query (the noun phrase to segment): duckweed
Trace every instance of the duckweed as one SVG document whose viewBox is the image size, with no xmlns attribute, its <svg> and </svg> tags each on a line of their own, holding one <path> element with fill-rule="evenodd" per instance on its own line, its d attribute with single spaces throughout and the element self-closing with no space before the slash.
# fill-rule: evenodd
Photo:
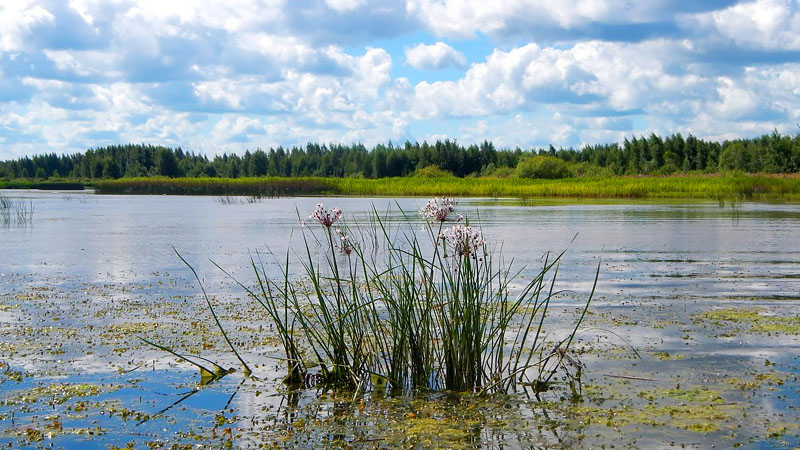
<svg viewBox="0 0 800 450">
<path fill-rule="evenodd" d="M 693 319 L 697 323 L 710 323 L 718 325 L 736 325 L 744 327 L 744 331 L 748 331 L 754 333 L 800 335 L 800 316 L 794 316 L 788 317 L 771 314 L 764 308 L 758 307 L 752 308 L 732 308 L 716 309 L 696 314 Z"/>
</svg>

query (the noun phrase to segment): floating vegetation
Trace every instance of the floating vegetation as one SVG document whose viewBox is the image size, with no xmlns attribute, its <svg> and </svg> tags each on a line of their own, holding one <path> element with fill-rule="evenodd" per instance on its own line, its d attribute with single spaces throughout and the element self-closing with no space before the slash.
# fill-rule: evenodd
<svg viewBox="0 0 800 450">
<path fill-rule="evenodd" d="M 4 226 L 20 226 L 31 225 L 33 222 L 34 209 L 32 200 L 20 198 L 16 199 L 0 193 L 0 224 Z"/>
<path fill-rule="evenodd" d="M 654 355 L 655 357 L 661 360 L 667 361 L 668 360 L 680 360 L 684 358 L 684 356 L 680 354 L 671 354 L 665 351 L 655 352 Z"/>
<path fill-rule="evenodd" d="M 54 404 L 61 404 L 75 398 L 96 396 L 101 393 L 110 392 L 119 389 L 119 386 L 109 385 L 57 383 L 39 385 L 34 387 L 8 396 L 2 400 L 2 406 L 17 406 L 44 401 Z"/>
<path fill-rule="evenodd" d="M 800 317 L 796 316 L 786 317 L 768 313 L 764 308 L 756 307 L 752 308 L 732 308 L 716 309 L 699 313 L 692 318 L 696 322 L 708 322 L 719 325 L 732 325 L 740 327 L 747 332 L 755 333 L 800 335 Z"/>
</svg>

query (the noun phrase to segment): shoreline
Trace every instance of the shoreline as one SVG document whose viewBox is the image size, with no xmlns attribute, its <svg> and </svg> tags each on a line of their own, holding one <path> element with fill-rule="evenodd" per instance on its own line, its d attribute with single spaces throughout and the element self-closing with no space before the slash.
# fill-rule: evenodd
<svg viewBox="0 0 800 450">
<path fill-rule="evenodd" d="M 365 196 L 388 197 L 406 196 L 415 197 L 446 196 L 459 197 L 527 199 L 531 198 L 592 199 L 699 199 L 725 201 L 800 201 L 800 178 L 798 174 L 764 175 L 739 174 L 731 175 L 704 175 L 669 176 L 621 176 L 597 178 L 569 178 L 553 180 L 510 178 L 461 178 L 451 177 L 435 178 L 407 177 L 372 179 L 303 177 L 293 178 L 264 177 L 256 178 L 183 178 L 149 177 L 86 182 L 74 180 L 36 182 L 27 180 L 0 182 L 0 189 L 79 190 L 94 188 L 98 194 L 166 195 L 235 195 L 265 197 L 300 196 Z"/>
</svg>

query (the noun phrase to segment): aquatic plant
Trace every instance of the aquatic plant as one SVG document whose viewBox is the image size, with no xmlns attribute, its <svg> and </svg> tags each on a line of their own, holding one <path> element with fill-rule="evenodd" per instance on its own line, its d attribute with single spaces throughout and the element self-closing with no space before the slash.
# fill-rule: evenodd
<svg viewBox="0 0 800 450">
<path fill-rule="evenodd" d="M 107 194 L 243 195 L 281 196 L 295 195 L 411 196 L 484 197 L 548 198 L 553 197 L 576 198 L 695 198 L 699 199 L 794 200 L 800 199 L 800 175 L 765 175 L 731 174 L 727 175 L 686 175 L 655 177 L 608 176 L 551 180 L 541 179 L 483 177 L 475 178 L 430 178 L 421 183 L 419 178 L 405 177 L 374 179 L 305 177 L 285 178 L 272 177 L 227 179 L 223 178 L 131 178 L 96 182 L 97 193 Z"/>
<path fill-rule="evenodd" d="M 558 294 L 553 287 L 562 253 L 546 260 L 522 287 L 512 287 L 526 268 L 515 271 L 489 250 L 482 232 L 476 225 L 460 224 L 446 227 L 445 220 L 456 211 L 452 199 L 434 199 L 422 210 L 427 240 L 417 236 L 418 222 L 400 211 L 410 227 L 390 236 L 382 216 L 373 210 L 375 229 L 381 238 L 358 242 L 352 237 L 366 234 L 351 231 L 340 208 L 327 209 L 320 203 L 303 224 L 302 284 L 296 282 L 289 249 L 281 262 L 282 278 L 268 277 L 260 254 L 250 260 L 259 287 L 252 289 L 223 270 L 262 305 L 279 336 L 287 365 L 286 383 L 298 384 L 312 379 L 343 388 L 359 390 L 376 389 L 402 390 L 509 391 L 521 382 L 540 392 L 549 388 L 554 375 L 563 371 L 569 380 L 579 380 L 581 366 L 568 352 L 583 314 L 568 337 L 555 344 L 548 344 L 543 330 L 551 297 Z M 590 303 L 593 291 L 585 303 L 584 314 Z"/>
<path fill-rule="evenodd" d="M 263 195 L 237 196 L 227 195 L 216 197 L 217 203 L 224 205 L 249 204 L 261 203 L 264 197 Z"/>
<path fill-rule="evenodd" d="M 450 198 L 443 197 L 439 198 L 434 198 L 428 201 L 425 207 L 420 211 L 423 218 L 429 221 L 436 222 L 444 222 L 448 220 L 448 216 L 455 211 L 455 201 Z M 460 221 L 464 218 L 460 215 L 457 215 L 456 220 Z"/>
<path fill-rule="evenodd" d="M 9 226 L 13 225 L 20 226 L 32 224 L 34 211 L 33 201 L 29 199 L 16 199 L 0 194 L 0 223 L 4 226 Z"/>
</svg>

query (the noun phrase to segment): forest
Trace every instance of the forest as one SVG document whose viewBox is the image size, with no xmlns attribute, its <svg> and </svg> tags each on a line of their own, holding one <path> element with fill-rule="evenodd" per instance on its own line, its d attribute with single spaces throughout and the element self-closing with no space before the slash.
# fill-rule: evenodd
<svg viewBox="0 0 800 450">
<path fill-rule="evenodd" d="M 653 134 L 648 137 L 625 139 L 623 143 L 588 145 L 580 149 L 549 148 L 524 151 L 520 149 L 497 149 L 490 141 L 464 146 L 453 140 L 438 141 L 433 144 L 407 142 L 401 146 L 380 144 L 370 150 L 361 144 L 346 145 L 309 143 L 304 147 L 258 149 L 242 154 L 222 154 L 212 158 L 178 148 L 144 144 L 112 145 L 69 155 L 49 153 L 0 162 L 0 179 L 67 179 L 86 180 L 157 176 L 178 177 L 337 177 L 378 178 L 406 176 L 431 168 L 456 177 L 475 176 L 520 176 L 532 178 L 560 178 L 578 176 L 647 175 L 666 175 L 678 173 L 714 173 L 732 171 L 755 173 L 792 173 L 800 171 L 800 135 L 786 135 L 775 132 L 754 138 L 713 142 L 679 134 L 663 138 Z M 540 166 L 542 161 L 551 163 L 546 171 L 522 169 L 526 160 Z"/>
</svg>

